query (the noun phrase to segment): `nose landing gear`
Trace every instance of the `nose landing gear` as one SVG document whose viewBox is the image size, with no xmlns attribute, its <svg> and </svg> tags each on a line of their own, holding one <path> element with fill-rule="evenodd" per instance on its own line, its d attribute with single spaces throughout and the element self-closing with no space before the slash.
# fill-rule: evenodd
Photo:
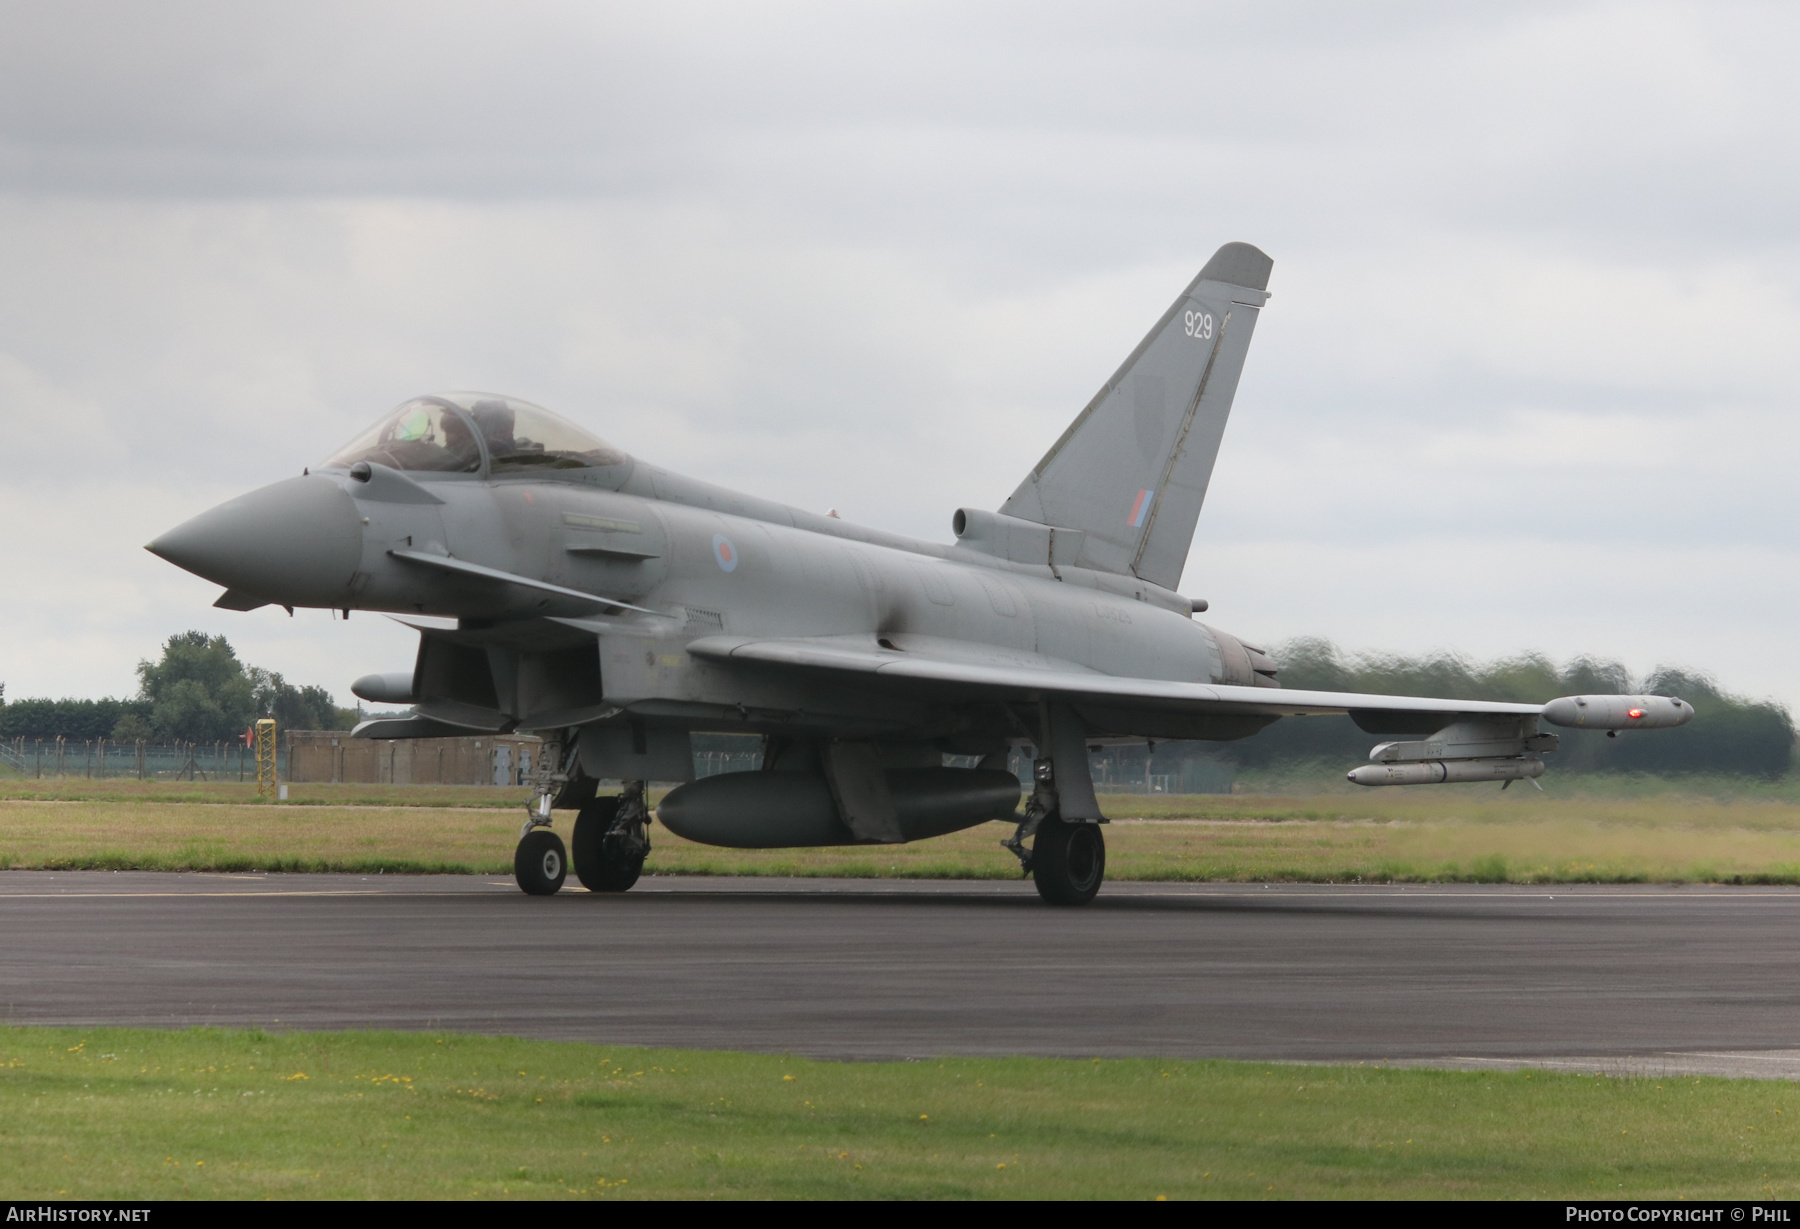
<svg viewBox="0 0 1800 1229">
<path fill-rule="evenodd" d="M 533 777 L 534 791 L 515 852 L 514 865 L 515 880 L 522 891 L 533 896 L 553 896 L 563 885 L 569 866 L 569 857 L 563 842 L 551 829 L 553 801 L 570 780 L 574 766 L 573 755 L 565 756 L 561 743 L 549 741 L 541 750 Z"/>
</svg>

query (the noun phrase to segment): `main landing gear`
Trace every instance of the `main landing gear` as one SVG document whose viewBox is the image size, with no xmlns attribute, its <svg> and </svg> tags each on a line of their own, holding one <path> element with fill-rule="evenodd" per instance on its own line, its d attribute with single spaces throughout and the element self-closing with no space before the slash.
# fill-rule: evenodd
<svg viewBox="0 0 1800 1229">
<path fill-rule="evenodd" d="M 1039 826 L 1031 853 L 1030 870 L 1039 893 L 1048 903 L 1068 906 L 1085 904 L 1095 897 L 1104 879 L 1105 849 L 1100 825 L 1092 822 L 1069 822 L 1050 816 Z"/>
<path fill-rule="evenodd" d="M 1066 821 L 1060 817 L 1051 761 L 1039 758 L 1034 765 L 1035 786 L 1024 815 L 1012 838 L 1001 843 L 1018 857 L 1023 871 L 1030 874 L 1041 897 L 1050 904 L 1065 906 L 1083 905 L 1094 899 L 1104 879 L 1105 849 L 1101 827 L 1095 822 Z M 1034 841 L 1028 850 L 1023 842 L 1030 837 Z"/>
<path fill-rule="evenodd" d="M 650 846 L 644 782 L 626 782 L 620 795 L 594 798 L 579 810 L 572 836 L 574 870 L 582 885 L 592 892 L 622 892 L 630 888 L 639 877 Z M 535 801 L 515 852 L 515 878 L 522 891 L 532 895 L 553 895 L 562 887 L 572 860 L 560 837 L 550 830 L 550 793 L 541 793 Z"/>
<path fill-rule="evenodd" d="M 574 869 L 583 886 L 594 892 L 624 892 L 637 882 L 650 847 L 647 810 L 644 799 L 644 782 L 629 782 L 621 796 L 596 797 L 579 811 L 573 834 Z"/>
</svg>

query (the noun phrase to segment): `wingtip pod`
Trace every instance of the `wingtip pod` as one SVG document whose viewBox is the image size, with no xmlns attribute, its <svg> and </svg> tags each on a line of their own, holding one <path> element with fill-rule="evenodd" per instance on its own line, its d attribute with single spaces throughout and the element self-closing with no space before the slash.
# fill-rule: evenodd
<svg viewBox="0 0 1800 1229">
<path fill-rule="evenodd" d="M 1565 727 L 1608 730 L 1672 728 L 1687 724 L 1695 714 L 1692 706 L 1678 698 L 1653 696 L 1591 695 L 1557 698 L 1544 706 L 1543 718 L 1553 724 Z"/>
</svg>

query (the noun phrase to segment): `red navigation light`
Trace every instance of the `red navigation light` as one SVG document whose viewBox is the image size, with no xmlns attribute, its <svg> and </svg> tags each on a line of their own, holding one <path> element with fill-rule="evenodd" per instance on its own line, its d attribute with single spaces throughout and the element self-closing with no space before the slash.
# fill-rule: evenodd
<svg viewBox="0 0 1800 1229">
<path fill-rule="evenodd" d="M 1635 719 L 1641 718 L 1644 714 L 1642 709 L 1638 708 L 1633 708 L 1628 711 L 1628 717 Z"/>
</svg>

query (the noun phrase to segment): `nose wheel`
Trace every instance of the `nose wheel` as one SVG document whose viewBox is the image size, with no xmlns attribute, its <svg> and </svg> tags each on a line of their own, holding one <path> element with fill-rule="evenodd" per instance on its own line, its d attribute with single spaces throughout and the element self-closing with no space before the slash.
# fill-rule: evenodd
<svg viewBox="0 0 1800 1229">
<path fill-rule="evenodd" d="M 568 855 L 561 838 L 547 828 L 535 827 L 523 835 L 516 849 L 514 870 L 517 884 L 525 893 L 540 896 L 553 895 L 561 888 L 567 873 Z"/>
</svg>

